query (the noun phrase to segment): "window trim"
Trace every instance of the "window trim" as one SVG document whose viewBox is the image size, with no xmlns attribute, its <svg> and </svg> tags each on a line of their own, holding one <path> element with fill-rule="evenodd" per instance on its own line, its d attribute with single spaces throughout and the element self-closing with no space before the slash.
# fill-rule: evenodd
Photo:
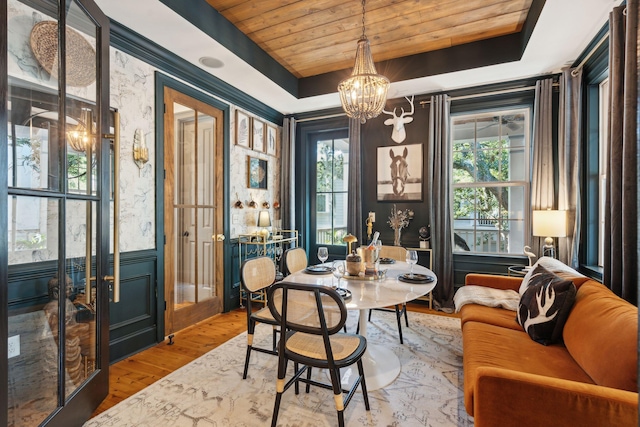
<svg viewBox="0 0 640 427">
<path fill-rule="evenodd" d="M 452 130 L 455 121 L 466 118 L 474 119 L 515 114 L 525 114 L 525 128 L 523 149 L 525 170 L 523 174 L 526 180 L 500 181 L 495 182 L 485 181 L 477 181 L 465 183 L 454 183 L 452 176 L 451 193 L 451 221 L 453 226 L 455 219 L 453 210 L 454 191 L 458 188 L 510 187 L 523 189 L 523 198 L 524 202 L 523 211 L 523 227 L 524 233 L 523 237 L 524 245 L 529 245 L 531 241 L 530 229 L 531 203 L 530 197 L 531 179 L 531 164 L 532 158 L 531 147 L 533 111 L 530 105 L 507 105 L 496 108 L 476 110 L 471 109 L 451 115 L 450 120 L 450 126 Z M 452 244 L 454 249 L 454 254 L 501 256 L 512 256 L 521 254 L 515 247 L 509 252 L 484 252 L 456 250 L 455 240 Z M 454 153 L 454 132 L 450 131 L 450 148 Z M 472 230 L 475 237 L 479 231 L 475 223 Z M 453 163 L 450 168 L 453 172 Z M 455 227 L 452 232 L 455 236 Z M 477 124 L 475 131 L 477 133 Z"/>
</svg>

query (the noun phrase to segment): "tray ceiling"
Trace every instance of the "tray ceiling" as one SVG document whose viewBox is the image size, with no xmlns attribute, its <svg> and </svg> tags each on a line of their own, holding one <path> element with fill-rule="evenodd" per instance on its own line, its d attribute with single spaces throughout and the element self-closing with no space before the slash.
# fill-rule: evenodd
<svg viewBox="0 0 640 427">
<path fill-rule="evenodd" d="M 357 40 L 362 35 L 362 7 L 360 1 L 325 0 L 206 0 L 209 4 L 273 58 L 296 77 L 303 78 L 350 68 L 353 64 Z M 366 4 L 366 34 L 370 41 L 374 60 L 380 62 L 520 32 L 527 17 L 532 0 L 411 0 L 402 1 L 369 0 Z"/>
</svg>

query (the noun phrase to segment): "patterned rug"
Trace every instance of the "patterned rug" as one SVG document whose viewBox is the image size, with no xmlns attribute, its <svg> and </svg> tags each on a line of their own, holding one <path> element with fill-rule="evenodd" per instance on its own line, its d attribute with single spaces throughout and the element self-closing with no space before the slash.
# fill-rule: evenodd
<svg viewBox="0 0 640 427">
<path fill-rule="evenodd" d="M 84 427 L 128 426 L 145 427 L 177 426 L 181 427 L 270 426 L 275 394 L 277 357 L 253 351 L 248 379 L 241 380 L 246 348 L 246 334 L 243 333 L 88 421 Z M 375 312 L 367 328 L 368 339 L 393 350 L 401 362 L 401 373 L 395 381 L 383 389 L 369 392 L 371 410 L 366 412 L 360 388 L 345 411 L 345 421 L 347 426 L 473 426 L 473 419 L 466 414 L 463 402 L 462 340 L 459 319 L 411 312 L 409 316 L 410 328 L 403 327 L 404 345 L 399 344 L 394 313 Z M 296 396 L 292 387 L 283 396 L 278 422 L 278 426 L 295 427 L 337 426 L 337 419 L 331 391 L 313 387 L 308 395 L 302 391 Z M 259 324 L 255 337 L 256 344 L 268 347 L 271 341 L 271 327 Z M 356 314 L 350 312 L 349 331 L 355 330 Z M 316 372 L 322 381 L 328 380 L 324 372 Z"/>
</svg>

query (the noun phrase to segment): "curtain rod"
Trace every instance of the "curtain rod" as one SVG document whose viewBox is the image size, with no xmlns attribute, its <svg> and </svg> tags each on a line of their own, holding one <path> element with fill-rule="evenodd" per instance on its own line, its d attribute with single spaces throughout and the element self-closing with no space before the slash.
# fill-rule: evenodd
<svg viewBox="0 0 640 427">
<path fill-rule="evenodd" d="M 507 89 L 480 93 L 467 95 L 455 96 L 449 98 L 449 101 L 458 100 L 470 99 L 475 98 L 492 96 L 504 94 L 514 93 L 532 90 L 534 90 L 536 86 L 526 86 L 526 87 Z M 425 101 L 420 101 L 420 105 L 429 104 L 431 100 L 423 100 Z M 558 83 L 553 83 L 553 86 L 558 86 Z"/>
<path fill-rule="evenodd" d="M 592 48 L 579 64 L 579 65 L 574 68 L 574 70 L 572 70 L 572 75 L 576 69 L 577 70 L 578 70 L 582 68 L 585 64 L 595 53 L 598 49 L 604 42 L 606 40 L 609 38 L 609 34 L 608 30 L 593 48 Z"/>
<path fill-rule="evenodd" d="M 313 121 L 326 119 L 330 118 L 341 117 L 345 116 L 345 113 L 337 113 L 335 114 L 315 117 L 300 119 L 295 119 L 296 123 L 300 123 L 309 121 Z"/>
</svg>

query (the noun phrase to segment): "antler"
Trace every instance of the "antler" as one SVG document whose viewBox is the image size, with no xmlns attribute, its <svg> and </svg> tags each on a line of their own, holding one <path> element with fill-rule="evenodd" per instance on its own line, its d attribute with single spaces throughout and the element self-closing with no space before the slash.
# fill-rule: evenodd
<svg viewBox="0 0 640 427">
<path fill-rule="evenodd" d="M 549 284 L 546 288 L 545 302 L 546 303 L 542 304 L 542 297 L 545 292 L 545 287 L 542 287 L 536 295 L 536 300 L 538 308 L 539 314 L 535 317 L 530 317 L 524 322 L 523 326 L 526 331 L 529 327 L 536 324 L 544 323 L 551 320 L 558 314 L 558 310 L 551 316 L 547 316 L 547 312 L 551 309 L 555 301 L 555 292 L 552 286 Z M 529 312 L 529 316 L 532 314 Z"/>
<path fill-rule="evenodd" d="M 411 110 L 409 113 L 405 113 L 404 109 L 402 107 L 402 113 L 400 117 L 403 117 L 407 115 L 413 115 L 414 113 L 414 96 L 416 95 L 412 95 L 411 100 L 407 97 L 404 98 L 409 102 L 411 106 Z M 395 109 L 394 112 L 395 114 Z"/>
<path fill-rule="evenodd" d="M 397 117 L 395 113 L 397 108 L 394 108 L 393 112 L 390 112 L 383 109 L 382 112 L 389 115 L 393 116 L 394 118 Z"/>
</svg>

